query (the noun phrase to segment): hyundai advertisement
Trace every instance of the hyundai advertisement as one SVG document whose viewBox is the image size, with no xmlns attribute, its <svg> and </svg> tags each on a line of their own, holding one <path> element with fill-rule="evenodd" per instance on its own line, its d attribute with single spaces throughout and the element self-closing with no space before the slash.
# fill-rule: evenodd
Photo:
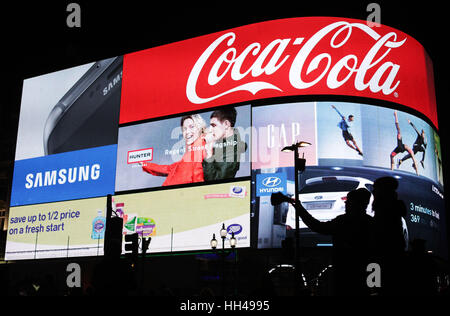
<svg viewBox="0 0 450 316">
<path fill-rule="evenodd" d="M 314 102 L 308 103 L 289 104 L 289 117 L 278 119 L 277 113 L 285 104 L 253 107 L 253 124 L 260 129 L 270 130 L 274 126 L 292 125 L 292 121 L 303 115 L 302 109 L 309 105 L 311 113 L 315 113 L 315 119 L 309 130 L 303 132 L 298 140 L 303 140 L 311 142 L 310 146 L 298 150 L 306 160 L 306 169 L 299 173 L 299 198 L 305 208 L 318 220 L 329 221 L 344 213 L 346 196 L 349 191 L 364 187 L 370 191 L 375 180 L 383 176 L 394 176 L 399 182 L 398 194 L 407 207 L 408 212 L 403 221 L 404 236 L 407 240 L 422 239 L 426 240 L 428 249 L 436 253 L 444 253 L 446 248 L 445 221 L 445 208 L 443 196 L 442 167 L 440 160 L 440 144 L 439 139 L 431 126 L 421 119 L 408 113 L 373 105 L 342 102 Z M 289 151 L 290 163 L 283 160 L 285 152 L 279 151 L 278 166 L 272 163 L 266 166 L 253 163 L 252 178 L 256 185 L 253 198 L 253 213 L 257 219 L 252 228 L 258 231 L 257 247 L 264 248 L 281 247 L 282 240 L 293 235 L 296 224 L 294 208 L 286 203 L 276 206 L 272 205 L 270 199 L 271 193 L 281 192 L 293 198 L 295 191 L 294 153 Z M 314 233 L 299 219 L 301 234 L 300 241 L 302 246 L 331 246 L 331 237 Z M 282 137 L 275 137 L 276 142 L 259 142 L 253 145 L 253 152 L 266 152 L 272 147 L 280 149 L 286 146 L 284 132 Z M 366 210 L 367 214 L 373 216 L 370 202 Z M 274 152 L 272 157 L 278 157 Z"/>
</svg>

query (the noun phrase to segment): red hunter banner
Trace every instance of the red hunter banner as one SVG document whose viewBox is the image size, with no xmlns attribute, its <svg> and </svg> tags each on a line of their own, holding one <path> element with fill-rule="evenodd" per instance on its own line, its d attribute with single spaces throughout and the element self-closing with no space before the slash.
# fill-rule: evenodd
<svg viewBox="0 0 450 316">
<path fill-rule="evenodd" d="M 437 118 L 432 65 L 423 47 L 414 39 L 406 34 L 387 26 L 369 27 L 365 21 L 326 17 L 308 17 L 268 21 L 236 28 L 125 55 L 124 61 L 120 124 L 125 123 L 234 103 L 266 98 L 299 95 L 345 95 L 380 99 L 408 106 L 424 114 L 437 126 Z"/>
</svg>

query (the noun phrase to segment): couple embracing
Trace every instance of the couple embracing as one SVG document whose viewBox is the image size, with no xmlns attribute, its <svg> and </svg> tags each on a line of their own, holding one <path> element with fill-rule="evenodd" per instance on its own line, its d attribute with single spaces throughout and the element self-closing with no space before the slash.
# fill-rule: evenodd
<svg viewBox="0 0 450 316">
<path fill-rule="evenodd" d="M 143 171 L 155 176 L 161 176 L 166 177 L 163 186 L 216 180 L 234 178 L 240 166 L 240 155 L 247 150 L 247 144 L 242 140 L 238 131 L 235 127 L 237 113 L 235 107 L 219 109 L 211 113 L 209 129 L 200 114 L 195 114 L 182 117 L 180 122 L 182 130 L 183 137 L 185 141 L 186 150 L 181 160 L 169 165 L 161 165 L 147 162 L 142 164 Z"/>
</svg>

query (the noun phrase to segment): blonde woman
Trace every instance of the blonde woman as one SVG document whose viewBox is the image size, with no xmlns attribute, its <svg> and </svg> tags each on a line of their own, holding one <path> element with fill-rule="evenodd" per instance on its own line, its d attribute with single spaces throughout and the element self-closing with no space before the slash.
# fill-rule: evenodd
<svg viewBox="0 0 450 316">
<path fill-rule="evenodd" d="M 181 160 L 169 165 L 160 165 L 153 163 L 143 163 L 142 166 L 143 171 L 155 176 L 160 176 L 167 177 L 162 186 L 199 182 L 204 181 L 202 162 L 206 155 L 205 150 L 205 134 L 206 124 L 202 117 L 197 114 L 181 117 L 181 124 L 183 137 L 185 141 L 186 150 Z"/>
</svg>

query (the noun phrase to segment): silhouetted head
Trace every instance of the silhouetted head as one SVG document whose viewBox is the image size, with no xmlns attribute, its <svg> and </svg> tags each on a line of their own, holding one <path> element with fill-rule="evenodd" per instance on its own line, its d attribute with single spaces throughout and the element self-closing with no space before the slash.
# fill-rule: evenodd
<svg viewBox="0 0 450 316">
<path fill-rule="evenodd" d="M 380 195 L 384 195 L 388 196 L 391 195 L 395 195 L 396 197 L 396 191 L 398 187 L 398 181 L 393 177 L 388 176 L 379 178 L 374 182 L 373 187 L 373 193 L 375 198 Z"/>
<path fill-rule="evenodd" d="M 347 214 L 364 214 L 368 205 L 370 200 L 371 194 L 367 189 L 363 188 L 358 188 L 360 189 L 350 191 L 347 195 L 346 204 L 346 208 L 345 210 Z"/>
<path fill-rule="evenodd" d="M 374 210 L 379 206 L 383 206 L 391 204 L 397 200 L 397 193 L 396 191 L 398 187 L 398 181 L 392 177 L 387 176 L 376 179 L 373 186 L 373 192 L 374 200 L 372 206 Z"/>
</svg>

